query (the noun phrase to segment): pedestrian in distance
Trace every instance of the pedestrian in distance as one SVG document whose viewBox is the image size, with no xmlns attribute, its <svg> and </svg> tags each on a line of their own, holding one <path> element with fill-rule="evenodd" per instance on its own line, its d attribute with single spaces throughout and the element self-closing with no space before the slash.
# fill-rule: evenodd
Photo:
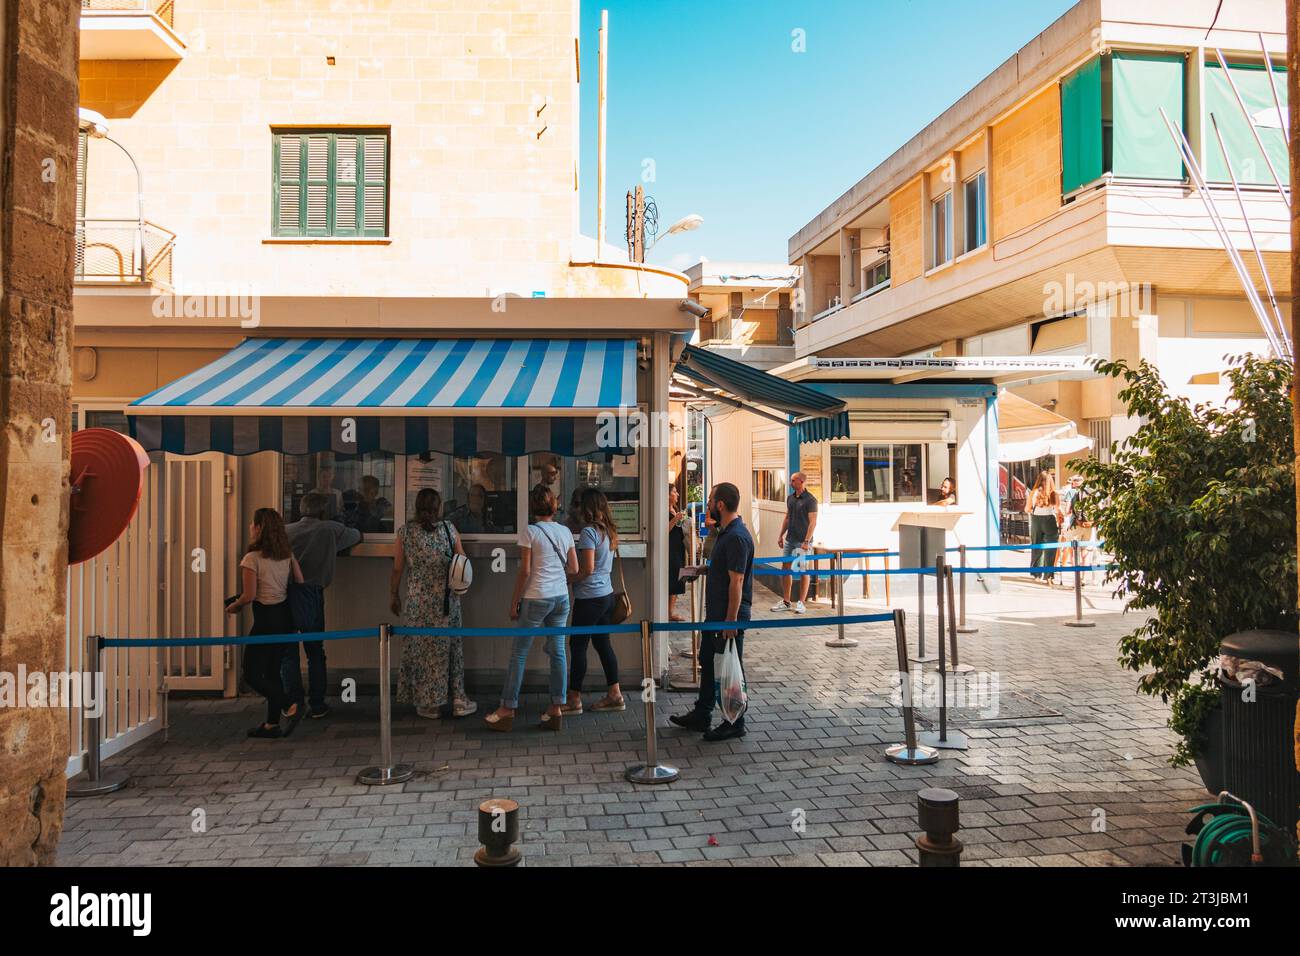
<svg viewBox="0 0 1300 956">
<path fill-rule="evenodd" d="M 791 493 L 786 500 L 786 511 L 776 545 L 782 548 L 782 557 L 798 559 L 810 553 L 818 520 L 818 501 L 806 488 L 806 478 L 803 472 L 796 472 L 791 478 Z M 806 610 L 805 605 L 812 577 L 801 574 L 782 575 L 782 600 L 772 606 L 771 611 L 791 610 L 797 614 L 803 614 Z M 792 581 L 796 577 L 799 582 L 799 598 L 791 605 Z M 794 562 L 782 562 L 782 568 L 789 570 L 794 568 Z"/>
</svg>

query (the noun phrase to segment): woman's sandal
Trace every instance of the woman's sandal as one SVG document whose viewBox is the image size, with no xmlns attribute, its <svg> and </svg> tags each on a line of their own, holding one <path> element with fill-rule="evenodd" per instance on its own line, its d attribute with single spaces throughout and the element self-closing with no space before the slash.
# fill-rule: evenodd
<svg viewBox="0 0 1300 956">
<path fill-rule="evenodd" d="M 557 732 L 562 729 L 563 714 L 557 714 L 543 713 L 541 720 L 538 726 L 541 730 Z"/>
<path fill-rule="evenodd" d="M 282 738 L 283 734 L 278 726 L 272 727 L 267 727 L 263 725 L 259 725 L 248 731 L 248 737 L 253 738 L 276 739 Z"/>
<path fill-rule="evenodd" d="M 460 718 L 471 715 L 477 711 L 478 707 L 477 703 L 471 700 L 466 699 L 453 702 L 453 717 Z"/>
<path fill-rule="evenodd" d="M 424 719 L 431 720 L 440 720 L 442 716 L 441 710 L 437 709 L 431 710 L 423 710 L 416 707 L 416 715 Z"/>
<path fill-rule="evenodd" d="M 485 725 L 491 730 L 501 732 L 507 732 L 512 730 L 514 715 L 506 716 L 501 716 L 495 711 L 485 716 Z"/>
<path fill-rule="evenodd" d="M 599 701 L 590 708 L 594 712 L 621 712 L 626 710 L 626 702 L 624 697 L 612 698 L 608 696 Z"/>
<path fill-rule="evenodd" d="M 564 715 L 581 715 L 584 711 L 584 706 L 580 698 L 576 704 L 567 702 L 561 706 L 561 713 Z"/>
</svg>

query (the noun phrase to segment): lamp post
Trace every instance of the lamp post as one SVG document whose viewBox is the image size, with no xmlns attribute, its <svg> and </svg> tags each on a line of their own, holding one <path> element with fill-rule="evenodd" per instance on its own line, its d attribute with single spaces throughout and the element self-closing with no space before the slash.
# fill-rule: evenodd
<svg viewBox="0 0 1300 956">
<path fill-rule="evenodd" d="M 690 214 L 675 222 L 663 233 L 657 237 L 645 251 L 649 252 L 660 241 L 670 235 L 691 231 L 700 227 L 704 221 L 703 217 L 697 214 Z"/>
<path fill-rule="evenodd" d="M 143 182 L 141 170 L 131 153 L 119 142 L 108 136 L 109 127 L 105 118 L 97 112 L 83 108 L 78 108 L 79 130 L 96 139 L 102 139 L 116 146 L 129 160 L 135 172 L 137 183 L 137 212 L 136 253 L 140 281 L 147 282 L 147 265 L 145 259 L 144 239 Z"/>
</svg>

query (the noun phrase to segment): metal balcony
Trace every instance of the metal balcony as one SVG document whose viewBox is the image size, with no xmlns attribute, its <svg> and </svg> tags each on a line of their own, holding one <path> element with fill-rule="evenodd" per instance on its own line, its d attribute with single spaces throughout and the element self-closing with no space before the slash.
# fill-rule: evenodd
<svg viewBox="0 0 1300 956">
<path fill-rule="evenodd" d="M 172 255 L 176 238 L 175 234 L 151 222 L 132 219 L 110 219 L 84 218 L 78 220 L 76 236 L 76 280 L 83 282 L 110 282 L 172 285 Z"/>
<path fill-rule="evenodd" d="M 80 59 L 85 60 L 143 60 L 152 59 L 175 60 L 184 57 L 186 45 L 174 28 L 174 0 L 81 0 L 82 7 L 80 20 L 81 38 Z"/>
</svg>

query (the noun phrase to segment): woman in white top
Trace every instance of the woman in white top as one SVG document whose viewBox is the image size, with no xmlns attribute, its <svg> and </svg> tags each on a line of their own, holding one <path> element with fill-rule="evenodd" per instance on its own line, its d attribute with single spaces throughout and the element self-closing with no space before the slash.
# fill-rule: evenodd
<svg viewBox="0 0 1300 956">
<path fill-rule="evenodd" d="M 1051 472 L 1044 471 L 1039 473 L 1031 491 L 1026 500 L 1026 512 L 1030 517 L 1030 537 L 1032 546 L 1057 542 L 1059 537 L 1058 526 L 1059 499 Z M 1055 564 L 1054 556 L 1046 548 L 1036 548 L 1031 553 L 1031 577 L 1050 582 L 1052 575 L 1051 569 Z"/>
<path fill-rule="evenodd" d="M 251 604 L 254 624 L 248 635 L 294 634 L 296 630 L 288 599 L 289 580 L 302 585 L 304 578 L 290 546 L 282 516 L 274 508 L 261 508 L 255 512 L 249 529 L 250 543 L 240 562 L 242 585 L 242 593 L 225 607 L 228 614 L 236 614 L 243 607 Z M 246 683 L 267 700 L 266 721 L 248 732 L 249 737 L 274 738 L 290 735 L 301 718 L 301 704 L 290 701 L 281 678 L 281 663 L 290 648 L 296 653 L 298 644 L 289 642 L 245 644 L 243 652 L 243 675 Z M 290 721 L 283 732 L 279 724 L 282 716 Z"/>
<path fill-rule="evenodd" d="M 530 512 L 537 519 L 519 533 L 520 561 L 510 606 L 510 618 L 528 627 L 562 627 L 567 623 L 570 607 L 568 588 L 569 576 L 577 573 L 578 567 L 572 532 L 554 520 L 557 505 L 554 493 L 548 486 L 539 483 L 531 492 L 529 498 Z M 488 728 L 507 732 L 512 728 L 528 655 L 534 640 L 533 634 L 514 637 L 507 669 L 500 707 L 485 718 Z M 561 730 L 563 706 L 566 702 L 567 667 L 565 635 L 546 636 L 545 649 L 550 658 L 550 704 L 539 725 L 542 730 Z"/>
</svg>

